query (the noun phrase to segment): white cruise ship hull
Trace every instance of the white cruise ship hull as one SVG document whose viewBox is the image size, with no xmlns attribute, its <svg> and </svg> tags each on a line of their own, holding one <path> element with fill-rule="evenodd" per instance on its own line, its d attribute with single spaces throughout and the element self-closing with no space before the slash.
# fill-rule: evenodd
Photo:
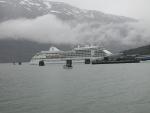
<svg viewBox="0 0 150 113">
<path fill-rule="evenodd" d="M 45 64 L 65 64 L 66 62 L 66 60 L 72 60 L 73 63 L 84 63 L 85 61 L 85 59 L 89 59 L 92 60 L 97 58 L 64 58 L 62 59 L 39 59 L 35 60 L 35 59 L 30 61 L 30 64 L 33 65 L 39 65 L 39 64 L 40 61 L 44 61 Z M 99 58 L 99 59 L 103 59 L 101 58 L 103 57 Z"/>
</svg>

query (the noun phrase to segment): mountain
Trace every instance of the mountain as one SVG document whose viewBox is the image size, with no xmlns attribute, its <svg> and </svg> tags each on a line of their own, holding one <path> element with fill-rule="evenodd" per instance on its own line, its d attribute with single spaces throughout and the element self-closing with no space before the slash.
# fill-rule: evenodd
<svg viewBox="0 0 150 113">
<path fill-rule="evenodd" d="M 72 6 L 62 2 L 54 2 L 47 0 L 0 0 L 0 21 L 2 22 L 10 19 L 25 18 L 36 18 L 36 17 L 48 14 L 52 14 L 57 16 L 60 19 L 64 21 L 69 21 L 88 22 L 99 22 L 108 23 L 113 22 L 120 23 L 130 21 L 135 21 L 135 20 L 130 18 L 119 16 L 112 15 L 108 14 L 105 14 L 99 11 L 87 10 L 83 10 Z"/>
<path fill-rule="evenodd" d="M 144 46 L 136 48 L 123 51 L 123 53 L 130 55 L 134 54 L 141 55 L 150 55 L 150 45 L 146 45 L 148 46 Z"/>
<path fill-rule="evenodd" d="M 0 52 L 1 50 L 0 58 L 0 62 L 11 62 L 14 60 L 18 61 L 21 58 L 22 61 L 27 61 L 37 52 L 43 50 L 47 50 L 51 45 L 55 45 L 63 49 L 71 49 L 72 45 L 81 44 L 97 44 L 103 46 L 111 51 L 116 52 L 129 49 L 135 47 L 148 44 L 150 43 L 147 39 L 148 39 L 149 35 L 138 28 L 137 24 L 138 20 L 126 17 L 103 13 L 103 12 L 92 10 L 87 10 L 78 8 L 62 2 L 57 2 L 46 0 L 0 0 Z M 44 15 L 52 15 L 57 18 L 50 19 L 50 17 Z M 68 44 L 64 43 L 68 40 L 75 41 Z"/>
<path fill-rule="evenodd" d="M 60 45 L 49 43 L 40 43 L 32 41 L 26 40 L 19 40 L 5 39 L 1 39 L 0 42 L 0 63 L 4 63 L 15 62 L 13 61 L 17 62 L 21 61 L 22 62 L 29 62 L 32 57 L 38 52 L 42 51 L 43 50 L 49 50 L 49 47 L 52 46 L 57 46 L 59 49 L 64 50 L 68 50 L 72 49 L 72 45 L 67 44 L 69 45 L 59 44 Z"/>
</svg>

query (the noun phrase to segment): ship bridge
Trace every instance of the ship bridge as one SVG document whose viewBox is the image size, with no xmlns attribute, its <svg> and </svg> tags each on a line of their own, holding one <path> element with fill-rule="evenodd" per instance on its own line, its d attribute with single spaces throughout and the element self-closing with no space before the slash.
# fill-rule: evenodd
<svg viewBox="0 0 150 113">
<path fill-rule="evenodd" d="M 54 47 L 50 47 L 49 50 L 51 52 L 59 52 L 60 50 L 58 48 Z"/>
<path fill-rule="evenodd" d="M 45 54 L 48 53 L 59 53 L 64 52 L 55 47 L 50 47 L 48 51 L 42 51 L 40 52 Z"/>
</svg>

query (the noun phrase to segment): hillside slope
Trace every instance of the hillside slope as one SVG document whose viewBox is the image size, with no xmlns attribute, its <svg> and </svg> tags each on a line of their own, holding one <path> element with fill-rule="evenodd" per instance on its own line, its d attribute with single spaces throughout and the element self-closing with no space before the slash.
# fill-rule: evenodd
<svg viewBox="0 0 150 113">
<path fill-rule="evenodd" d="M 49 50 L 50 46 L 57 46 L 57 47 L 62 49 L 63 50 L 70 50 L 72 48 L 70 44 L 66 45 L 60 44 L 61 45 L 46 43 L 38 43 L 33 41 L 23 40 L 16 40 L 6 39 L 8 40 L 4 39 L 6 40 L 0 40 L 0 63 L 4 63 L 15 62 L 13 61 L 17 62 L 21 61 L 22 62 L 29 62 L 32 57 L 38 52 L 42 51 L 43 50 Z"/>
<path fill-rule="evenodd" d="M 133 54 L 144 55 L 150 55 L 150 45 L 146 45 L 148 46 L 145 46 L 137 48 L 124 51 L 125 54 L 129 54 L 129 55 Z"/>
</svg>

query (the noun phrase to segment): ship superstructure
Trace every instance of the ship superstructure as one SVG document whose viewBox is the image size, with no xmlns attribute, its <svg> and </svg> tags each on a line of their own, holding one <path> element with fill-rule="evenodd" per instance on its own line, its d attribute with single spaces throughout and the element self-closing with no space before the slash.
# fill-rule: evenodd
<svg viewBox="0 0 150 113">
<path fill-rule="evenodd" d="M 106 56 L 110 56 L 112 53 L 105 49 L 98 46 L 87 46 L 89 45 L 81 47 L 79 46 L 70 51 L 62 51 L 55 47 L 49 47 L 51 48 L 47 51 L 42 51 L 38 53 L 32 58 L 30 63 L 33 64 L 37 64 L 42 60 L 46 63 L 65 63 L 66 60 L 69 59 L 73 61 L 74 62 L 84 62 L 85 59 L 97 59 L 97 58 L 101 59 L 105 57 Z"/>
</svg>

